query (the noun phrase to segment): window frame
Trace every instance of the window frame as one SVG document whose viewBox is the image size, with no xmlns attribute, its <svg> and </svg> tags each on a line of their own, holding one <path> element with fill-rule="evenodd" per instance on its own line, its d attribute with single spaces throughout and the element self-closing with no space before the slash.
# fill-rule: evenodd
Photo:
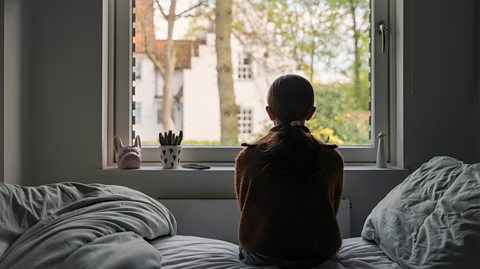
<svg viewBox="0 0 480 269">
<path fill-rule="evenodd" d="M 370 163 L 375 162 L 376 156 L 377 134 L 381 131 L 385 134 L 384 145 L 388 162 L 394 159 L 395 150 L 393 140 L 395 123 L 392 114 L 395 102 L 394 93 L 395 39 L 395 5 L 393 0 L 371 0 L 371 28 L 370 33 L 371 43 L 371 127 L 372 145 L 364 146 L 340 146 L 339 150 L 346 163 Z M 118 135 L 126 145 L 133 140 L 135 135 L 132 131 L 132 114 L 134 85 L 132 60 L 133 52 L 132 39 L 133 19 L 132 10 L 135 0 L 109 0 L 108 4 L 109 28 L 109 78 L 108 125 L 108 132 L 107 165 L 115 165 L 113 146 L 113 136 Z M 238 146 L 193 146 L 183 145 L 182 162 L 232 163 L 242 147 Z M 159 162 L 158 146 L 142 146 L 142 163 L 155 163 Z M 381 37 L 378 31 L 379 22 L 385 22 L 388 27 L 388 32 L 386 44 L 386 53 L 381 53 Z"/>
</svg>

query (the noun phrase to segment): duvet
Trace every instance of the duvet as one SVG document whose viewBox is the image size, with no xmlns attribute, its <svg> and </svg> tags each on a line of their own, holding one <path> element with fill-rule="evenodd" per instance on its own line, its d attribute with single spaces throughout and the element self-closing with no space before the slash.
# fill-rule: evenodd
<svg viewBox="0 0 480 269">
<path fill-rule="evenodd" d="M 63 183 L 35 187 L 25 187 L 0 183 L 0 268 L 135 268 L 160 268 L 161 260 L 161 253 L 146 241 L 165 235 L 172 235 L 176 233 L 176 222 L 169 210 L 157 201 L 141 193 L 125 187 L 96 184 Z"/>
</svg>

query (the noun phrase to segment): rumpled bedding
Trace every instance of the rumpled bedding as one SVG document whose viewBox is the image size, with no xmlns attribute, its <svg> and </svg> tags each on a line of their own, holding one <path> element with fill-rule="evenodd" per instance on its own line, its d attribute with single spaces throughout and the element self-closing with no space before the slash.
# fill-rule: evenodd
<svg viewBox="0 0 480 269">
<path fill-rule="evenodd" d="M 162 264 L 162 269 L 270 269 L 278 269 L 278 267 L 270 266 L 252 266 L 244 264 L 238 260 L 239 252 L 239 246 L 229 242 L 213 239 L 190 236 L 182 236 L 178 235 L 171 237 L 165 237 L 153 240 L 150 243 L 156 247 L 163 255 Z M 380 250 L 376 244 L 358 237 L 343 240 L 342 247 L 338 253 L 320 265 L 311 269 L 401 269 L 398 265 L 391 260 Z"/>
<path fill-rule="evenodd" d="M 27 187 L 0 183 L 0 268 L 19 269 L 30 268 L 161 268 L 161 253 L 146 241 L 166 235 L 174 235 L 176 231 L 176 222 L 169 210 L 156 200 L 129 188 L 118 186 L 95 184 L 66 183 L 47 185 L 36 187 Z"/>
<path fill-rule="evenodd" d="M 480 268 L 480 163 L 472 164 L 465 164 L 451 157 L 442 156 L 431 159 L 408 177 L 385 197 L 373 210 L 366 220 L 362 233 L 362 237 L 376 242 L 383 251 L 403 268 L 419 269 L 424 268 Z"/>
</svg>

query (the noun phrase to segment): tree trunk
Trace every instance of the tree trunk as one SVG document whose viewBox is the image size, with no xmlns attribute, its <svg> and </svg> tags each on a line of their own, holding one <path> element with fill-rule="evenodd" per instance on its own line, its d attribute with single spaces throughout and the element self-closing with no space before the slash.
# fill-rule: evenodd
<svg viewBox="0 0 480 269">
<path fill-rule="evenodd" d="M 175 131 L 175 126 L 172 119 L 173 101 L 173 87 L 175 67 L 176 57 L 174 46 L 173 33 L 175 21 L 175 16 L 176 6 L 177 0 L 172 0 L 170 4 L 169 12 L 167 16 L 168 29 L 167 30 L 167 39 L 165 43 L 164 53 L 165 71 L 164 81 L 163 98 L 163 106 L 162 121 L 163 127 L 165 131 L 170 130 Z"/>
<path fill-rule="evenodd" d="M 237 110 L 238 110 L 235 99 L 233 76 L 232 60 L 230 40 L 232 19 L 232 0 L 216 0 L 215 23 L 216 41 L 215 41 L 217 60 L 217 80 L 219 92 L 220 102 L 221 132 L 221 144 L 236 145 L 238 142 L 238 127 Z"/>
<path fill-rule="evenodd" d="M 357 100 L 356 101 L 357 105 L 361 99 L 361 92 L 360 69 L 360 64 L 361 64 L 359 43 L 360 35 L 359 30 L 357 26 L 356 9 L 357 11 L 356 3 L 354 3 L 354 0 L 349 0 L 348 2 L 350 6 L 350 14 L 352 18 L 352 30 L 354 41 L 354 52 L 353 75 L 353 87 L 354 95 Z"/>
</svg>

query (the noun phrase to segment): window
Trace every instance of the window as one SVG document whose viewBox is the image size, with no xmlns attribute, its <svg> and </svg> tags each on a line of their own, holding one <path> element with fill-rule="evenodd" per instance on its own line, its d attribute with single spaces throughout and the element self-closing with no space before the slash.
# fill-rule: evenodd
<svg viewBox="0 0 480 269">
<path fill-rule="evenodd" d="M 341 152 L 347 162 L 369 162 L 375 160 L 377 135 L 380 131 L 387 135 L 385 144 L 389 146 L 389 98 L 393 41 L 392 24 L 389 14 L 394 12 L 392 0 L 331 1 L 327 0 L 305 1 L 284 0 L 280 1 L 235 1 L 232 22 L 221 25 L 235 25 L 230 30 L 230 40 L 222 45 L 230 48 L 230 56 L 217 53 L 215 44 L 217 36 L 215 22 L 211 19 L 217 7 L 210 1 L 202 1 L 205 5 L 190 7 L 191 1 L 178 0 L 172 39 L 166 35 L 168 26 L 165 20 L 168 16 L 170 1 L 138 0 L 117 0 L 110 3 L 115 14 L 115 63 L 114 67 L 115 79 L 114 133 L 128 141 L 135 133 L 140 135 L 145 144 L 143 160 L 156 162 L 156 138 L 165 128 L 185 131 L 185 144 L 182 159 L 186 161 L 232 161 L 240 149 L 240 143 L 260 136 L 272 126 L 264 112 L 266 95 L 269 85 L 276 77 L 288 73 L 300 74 L 311 81 L 316 92 L 317 112 L 308 125 L 314 135 L 324 140 L 339 144 Z M 142 129 L 132 123 L 132 101 L 141 102 L 143 107 Z M 218 77 L 217 64 L 226 64 L 234 71 L 230 80 L 223 75 Z M 131 70 L 140 68 L 141 61 L 141 81 L 134 81 Z M 227 92 L 228 98 L 219 94 L 219 84 Z M 145 104 L 146 100 L 156 102 L 156 106 Z M 147 118 L 148 110 L 157 115 Z M 227 130 L 235 130 L 233 136 L 229 136 Z M 233 87 L 224 83 L 233 80 Z M 386 27 L 380 32 L 380 24 Z"/>
<path fill-rule="evenodd" d="M 237 78 L 240 80 L 248 80 L 252 79 L 252 57 L 250 53 L 242 52 L 239 55 L 239 59 L 237 73 Z"/>
<path fill-rule="evenodd" d="M 140 125 L 142 122 L 142 108 L 141 103 L 136 102 L 135 104 L 134 102 L 133 113 L 135 125 Z"/>
<path fill-rule="evenodd" d="M 241 108 L 239 113 L 237 115 L 238 124 L 238 128 L 240 139 L 245 140 L 251 140 L 251 136 L 253 132 L 252 124 L 253 120 L 252 121 L 253 110 L 248 108 Z"/>
<path fill-rule="evenodd" d="M 133 68 L 134 66 L 135 81 L 137 81 L 141 79 L 142 65 L 141 66 L 142 60 L 139 58 L 134 58 L 134 63 Z"/>
</svg>

